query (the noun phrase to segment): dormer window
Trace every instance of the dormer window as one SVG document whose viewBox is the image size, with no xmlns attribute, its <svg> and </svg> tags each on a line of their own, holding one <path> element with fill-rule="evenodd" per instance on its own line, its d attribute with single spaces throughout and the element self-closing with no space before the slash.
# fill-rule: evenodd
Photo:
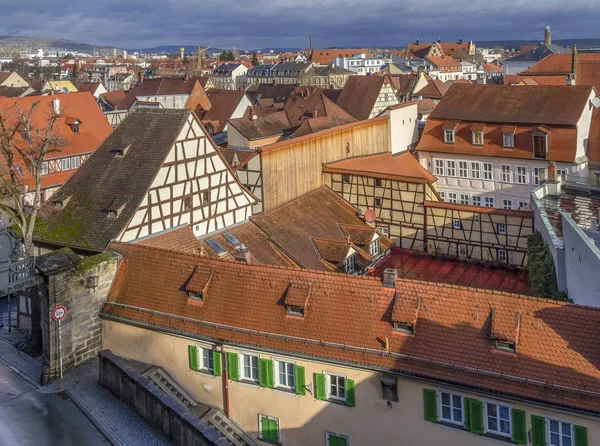
<svg viewBox="0 0 600 446">
<path fill-rule="evenodd" d="M 352 254 L 344 259 L 344 271 L 349 274 L 350 273 L 354 272 L 355 268 L 355 254 Z"/>
<path fill-rule="evenodd" d="M 458 123 L 454 122 L 450 122 L 445 125 L 444 126 L 444 142 L 448 144 L 454 144 L 455 140 L 455 134 Z"/>
<path fill-rule="evenodd" d="M 515 342 L 506 341 L 500 340 L 494 340 L 494 349 L 497 350 L 505 352 L 515 353 L 516 351 L 516 346 Z"/>
<path fill-rule="evenodd" d="M 483 132 L 481 131 L 473 131 L 472 134 L 472 141 L 473 145 L 478 146 L 482 146 L 483 144 Z"/>
<path fill-rule="evenodd" d="M 204 297 L 202 293 L 192 291 L 188 291 L 188 297 L 191 299 L 198 300 L 202 301 Z"/>
<path fill-rule="evenodd" d="M 78 134 L 79 132 L 79 127 L 80 123 L 79 122 L 75 122 L 71 127 L 74 134 Z"/>
<path fill-rule="evenodd" d="M 287 314 L 291 316 L 300 317 L 304 317 L 304 309 L 303 307 L 288 305 L 287 308 Z"/>
<path fill-rule="evenodd" d="M 503 147 L 506 148 L 514 148 L 514 132 L 512 133 L 503 133 Z"/>
<path fill-rule="evenodd" d="M 124 157 L 131 146 L 131 144 L 121 148 L 112 149 L 111 152 L 114 153 L 115 157 L 118 158 L 122 158 Z"/>
<path fill-rule="evenodd" d="M 540 159 L 546 159 L 547 152 L 548 146 L 548 135 L 540 133 L 541 134 L 533 134 L 533 157 Z"/>
<path fill-rule="evenodd" d="M 398 322 L 394 322 L 394 330 L 398 332 L 410 334 L 414 334 L 414 328 L 413 324 Z"/>
<path fill-rule="evenodd" d="M 379 255 L 380 251 L 380 242 L 379 238 L 378 238 L 370 242 L 369 249 L 369 251 L 370 255 L 375 257 L 375 256 Z"/>
</svg>

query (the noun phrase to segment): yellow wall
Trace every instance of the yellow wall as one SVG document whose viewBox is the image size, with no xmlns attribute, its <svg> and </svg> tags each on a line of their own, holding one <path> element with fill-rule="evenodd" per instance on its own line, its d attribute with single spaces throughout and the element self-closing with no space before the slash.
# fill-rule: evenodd
<svg viewBox="0 0 600 446">
<path fill-rule="evenodd" d="M 349 407 L 345 405 L 317 400 L 312 395 L 300 396 L 279 390 L 260 388 L 256 385 L 229 381 L 231 417 L 251 435 L 258 436 L 258 414 L 280 418 L 281 441 L 286 446 L 325 445 L 326 431 L 348 436 L 352 446 L 395 445 L 494 446 L 502 443 L 497 440 L 466 432 L 457 428 L 424 421 L 423 388 L 441 390 L 445 387 L 412 379 L 398 378 L 398 390 L 399 402 L 394 402 L 390 409 L 382 396 L 380 374 L 347 367 L 341 367 L 266 353 L 258 353 L 263 358 L 284 358 L 305 367 L 307 385 L 313 382 L 313 373 L 331 372 L 344 375 L 355 381 L 356 407 Z M 219 407 L 223 406 L 222 378 L 188 370 L 187 346 L 196 341 L 104 320 L 103 348 L 112 350 L 116 355 L 158 365 L 164 368 L 188 391 L 201 402 Z M 593 419 L 524 404 L 504 401 L 526 411 L 527 427 L 529 431 L 532 414 L 547 415 L 587 427 L 589 445 L 600 443 L 600 421 Z M 463 392 L 464 396 L 487 401 L 485 396 Z M 235 352 L 252 350 L 225 346 L 225 351 Z M 489 397 L 490 401 L 503 401 Z"/>
</svg>

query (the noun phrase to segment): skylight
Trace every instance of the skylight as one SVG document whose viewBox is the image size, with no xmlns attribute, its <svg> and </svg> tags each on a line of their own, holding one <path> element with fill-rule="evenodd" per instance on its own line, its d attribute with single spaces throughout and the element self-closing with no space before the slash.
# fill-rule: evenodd
<svg viewBox="0 0 600 446">
<path fill-rule="evenodd" d="M 233 245 L 236 250 L 239 250 L 242 246 L 243 244 L 232 234 L 226 231 L 223 235 L 225 239 Z"/>
<path fill-rule="evenodd" d="M 206 243 L 218 254 L 216 255 L 222 256 L 226 254 L 228 252 L 223 248 L 222 248 L 220 244 L 215 240 L 211 238 L 210 238 L 206 240 Z"/>
</svg>

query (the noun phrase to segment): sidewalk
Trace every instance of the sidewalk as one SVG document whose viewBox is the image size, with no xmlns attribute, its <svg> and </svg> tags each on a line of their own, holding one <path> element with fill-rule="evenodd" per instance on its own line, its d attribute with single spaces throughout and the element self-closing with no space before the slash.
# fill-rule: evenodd
<svg viewBox="0 0 600 446">
<path fill-rule="evenodd" d="M 165 446 L 170 444 L 166 438 L 154 430 L 130 409 L 98 384 L 98 359 L 96 358 L 78 366 L 62 379 L 46 386 L 39 386 L 42 367 L 40 362 L 17 350 L 5 341 L 0 340 L 0 362 L 5 364 L 42 393 L 56 393 L 64 391 L 97 428 L 113 445 L 134 446 Z"/>
</svg>

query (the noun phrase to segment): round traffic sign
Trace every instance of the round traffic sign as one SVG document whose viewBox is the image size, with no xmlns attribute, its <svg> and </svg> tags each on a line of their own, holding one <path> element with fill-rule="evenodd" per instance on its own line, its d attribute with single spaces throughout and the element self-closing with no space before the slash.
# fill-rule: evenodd
<svg viewBox="0 0 600 446">
<path fill-rule="evenodd" d="M 59 321 L 63 319 L 66 315 L 66 308 L 63 306 L 59 305 L 54 308 L 52 312 L 52 316 L 55 321 Z"/>
</svg>

